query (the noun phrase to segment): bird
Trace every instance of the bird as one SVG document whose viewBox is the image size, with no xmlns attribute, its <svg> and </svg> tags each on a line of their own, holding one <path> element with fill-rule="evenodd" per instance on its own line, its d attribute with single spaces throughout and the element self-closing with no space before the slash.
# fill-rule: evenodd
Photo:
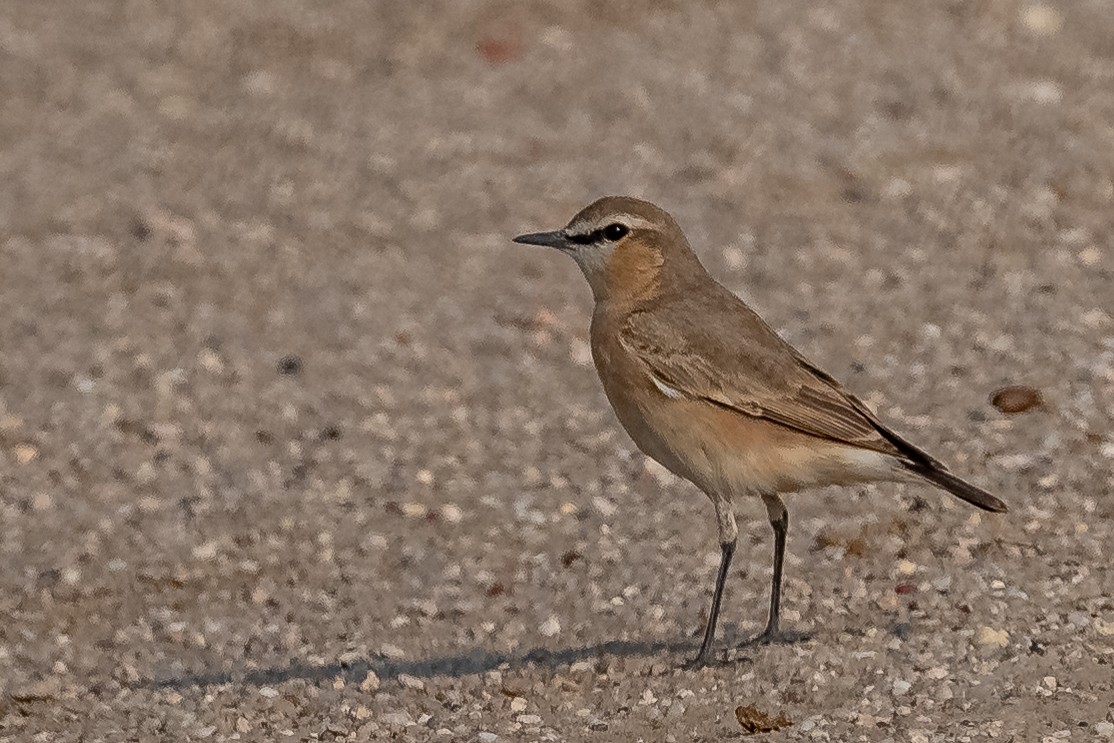
<svg viewBox="0 0 1114 743">
<path fill-rule="evenodd" d="M 559 230 L 518 235 L 513 242 L 553 248 L 572 257 L 586 278 L 595 302 L 590 327 L 590 351 L 605 393 L 621 425 L 642 452 L 705 493 L 714 506 L 721 554 L 702 642 L 693 666 L 710 663 L 726 580 L 739 533 L 734 506 L 739 498 L 761 498 L 774 536 L 773 572 L 767 626 L 753 642 L 791 641 L 793 634 L 780 629 L 779 614 L 789 514 L 781 495 L 814 488 L 892 481 L 925 481 L 987 512 L 1006 512 L 1003 500 L 951 473 L 944 464 L 887 427 L 868 406 L 777 334 L 756 312 L 709 274 L 676 221 L 662 208 L 634 197 L 610 196 L 593 201 Z"/>
</svg>

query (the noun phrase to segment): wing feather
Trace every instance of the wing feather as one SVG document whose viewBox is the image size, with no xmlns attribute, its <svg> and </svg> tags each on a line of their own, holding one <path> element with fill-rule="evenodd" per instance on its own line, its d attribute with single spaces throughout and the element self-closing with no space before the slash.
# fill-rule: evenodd
<svg viewBox="0 0 1114 743">
<path fill-rule="evenodd" d="M 748 307 L 724 289 L 732 301 L 687 302 L 685 307 L 661 307 L 631 314 L 620 332 L 620 342 L 646 366 L 650 374 L 676 391 L 752 417 L 760 417 L 811 436 L 907 458 L 914 461 L 936 464 L 931 458 L 887 429 L 864 404 L 785 342 Z"/>
</svg>

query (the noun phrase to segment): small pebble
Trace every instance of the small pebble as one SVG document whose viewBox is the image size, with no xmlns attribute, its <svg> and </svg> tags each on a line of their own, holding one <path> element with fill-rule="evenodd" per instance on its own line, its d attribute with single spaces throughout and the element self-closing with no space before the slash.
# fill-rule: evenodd
<svg viewBox="0 0 1114 743">
<path fill-rule="evenodd" d="M 1063 18 L 1059 11 L 1047 5 L 1041 4 L 1034 4 L 1024 8 L 1021 13 L 1021 19 L 1024 26 L 1034 35 L 1045 36 L 1058 32 L 1062 28 Z"/>
<path fill-rule="evenodd" d="M 14 452 L 17 462 L 22 465 L 28 464 L 35 460 L 38 456 L 38 451 L 36 447 L 30 444 L 23 443 L 15 446 Z"/>
<path fill-rule="evenodd" d="M 413 502 L 410 502 L 402 504 L 401 509 L 404 515 L 413 518 L 425 518 L 428 513 L 428 509 L 424 504 Z"/>
<path fill-rule="evenodd" d="M 525 711 L 528 705 L 526 699 L 522 697 L 515 697 L 511 700 L 510 707 L 512 713 L 520 713 Z"/>
<path fill-rule="evenodd" d="M 570 354 L 573 361 L 577 364 L 583 366 L 591 366 L 593 362 L 591 348 L 589 344 L 585 341 L 580 339 L 573 339 L 570 345 Z"/>
<path fill-rule="evenodd" d="M 413 724 L 413 720 L 407 711 L 403 710 L 384 713 L 379 719 L 385 724 L 402 727 L 408 726 Z"/>
<path fill-rule="evenodd" d="M 463 518 L 463 514 L 460 508 L 454 504 L 449 503 L 442 506 L 440 510 L 441 517 L 445 522 L 455 524 L 460 522 Z"/>
<path fill-rule="evenodd" d="M 492 732 L 486 731 L 482 731 L 477 734 L 477 738 L 480 743 L 494 743 L 498 740 L 499 736 Z"/>
<path fill-rule="evenodd" d="M 521 714 L 517 716 L 516 721 L 523 725 L 539 725 L 542 721 L 540 716 L 532 714 Z"/>
<path fill-rule="evenodd" d="M 381 683 L 377 674 L 373 671 L 368 671 L 368 672 L 364 679 L 360 684 L 360 690 L 366 693 L 377 691 L 380 687 Z"/>
<path fill-rule="evenodd" d="M 385 644 L 380 647 L 380 651 L 382 655 L 390 659 L 395 660 L 401 659 L 405 657 L 405 652 L 397 646 L 390 644 Z"/>
<path fill-rule="evenodd" d="M 995 391 L 990 398 L 991 404 L 1000 411 L 1009 414 L 1021 413 L 1042 405 L 1042 398 L 1038 390 L 1033 387 L 1018 385 L 1004 387 Z"/>
<path fill-rule="evenodd" d="M 556 616 L 551 615 L 547 620 L 540 625 L 539 632 L 546 637 L 553 637 L 559 634 L 561 630 L 560 622 Z"/>
<path fill-rule="evenodd" d="M 1100 721 L 1093 726 L 1096 734 L 1110 738 L 1114 738 L 1114 723 L 1107 721 Z"/>
<path fill-rule="evenodd" d="M 399 674 L 398 679 L 399 682 L 403 687 L 415 690 L 424 690 L 425 686 L 424 681 L 416 677 L 406 674 Z"/>
<path fill-rule="evenodd" d="M 1099 635 L 1106 637 L 1114 636 L 1114 622 L 1106 621 L 1101 618 L 1095 618 L 1093 624 L 1094 628 Z"/>
<path fill-rule="evenodd" d="M 1009 642 L 1009 633 L 1005 630 L 997 630 L 988 626 L 981 626 L 976 635 L 976 643 L 983 646 L 1004 648 L 1008 646 Z"/>
</svg>

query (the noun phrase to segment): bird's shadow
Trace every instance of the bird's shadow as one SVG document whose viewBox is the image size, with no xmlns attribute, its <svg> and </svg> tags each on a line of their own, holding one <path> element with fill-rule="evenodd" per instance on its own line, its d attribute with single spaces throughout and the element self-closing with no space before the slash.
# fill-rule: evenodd
<svg viewBox="0 0 1114 743">
<path fill-rule="evenodd" d="M 180 689 L 215 686 L 232 683 L 261 686 L 296 680 L 320 682 L 341 678 L 350 683 L 360 683 L 372 671 L 382 680 L 394 679 L 403 674 L 420 678 L 469 676 L 501 668 L 539 667 L 553 669 L 587 659 L 646 657 L 667 653 L 690 653 L 694 648 L 687 642 L 657 642 L 613 640 L 588 646 L 560 649 L 537 647 L 516 652 L 498 652 L 477 648 L 461 653 L 407 661 L 377 656 L 345 662 L 341 661 L 325 664 L 293 663 L 285 666 L 238 672 L 232 671 L 188 673 L 145 682 L 138 686 L 159 689 Z"/>
</svg>

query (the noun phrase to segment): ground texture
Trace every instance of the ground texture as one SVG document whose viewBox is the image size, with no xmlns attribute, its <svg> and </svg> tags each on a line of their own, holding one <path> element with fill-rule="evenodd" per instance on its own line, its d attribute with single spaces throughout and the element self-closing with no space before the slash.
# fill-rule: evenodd
<svg viewBox="0 0 1114 743">
<path fill-rule="evenodd" d="M 0 740 L 715 741 L 760 734 L 773 741 L 1092 741 L 1114 736 L 1114 244 L 1114 2 L 1093 0 L 1059 4 L 850 1 L 566 3 L 146 0 L 50 3 L 4 0 L 0 19 Z M 725 603 L 724 663 L 698 671 L 679 668 L 696 647 L 718 555 L 709 501 L 636 455 L 607 408 L 586 348 L 590 293 L 570 260 L 508 240 L 511 235 L 558 226 L 589 200 L 611 192 L 646 196 L 674 212 L 712 272 L 905 434 L 1011 504 L 1009 515 L 988 517 L 923 486 L 824 491 L 793 497 L 785 624 L 813 634 L 802 644 L 736 648 L 764 623 L 772 539 L 760 502 L 739 502 L 742 536 Z M 1035 387 L 1043 404 L 1008 415 L 987 400 L 1008 383 Z"/>
</svg>

